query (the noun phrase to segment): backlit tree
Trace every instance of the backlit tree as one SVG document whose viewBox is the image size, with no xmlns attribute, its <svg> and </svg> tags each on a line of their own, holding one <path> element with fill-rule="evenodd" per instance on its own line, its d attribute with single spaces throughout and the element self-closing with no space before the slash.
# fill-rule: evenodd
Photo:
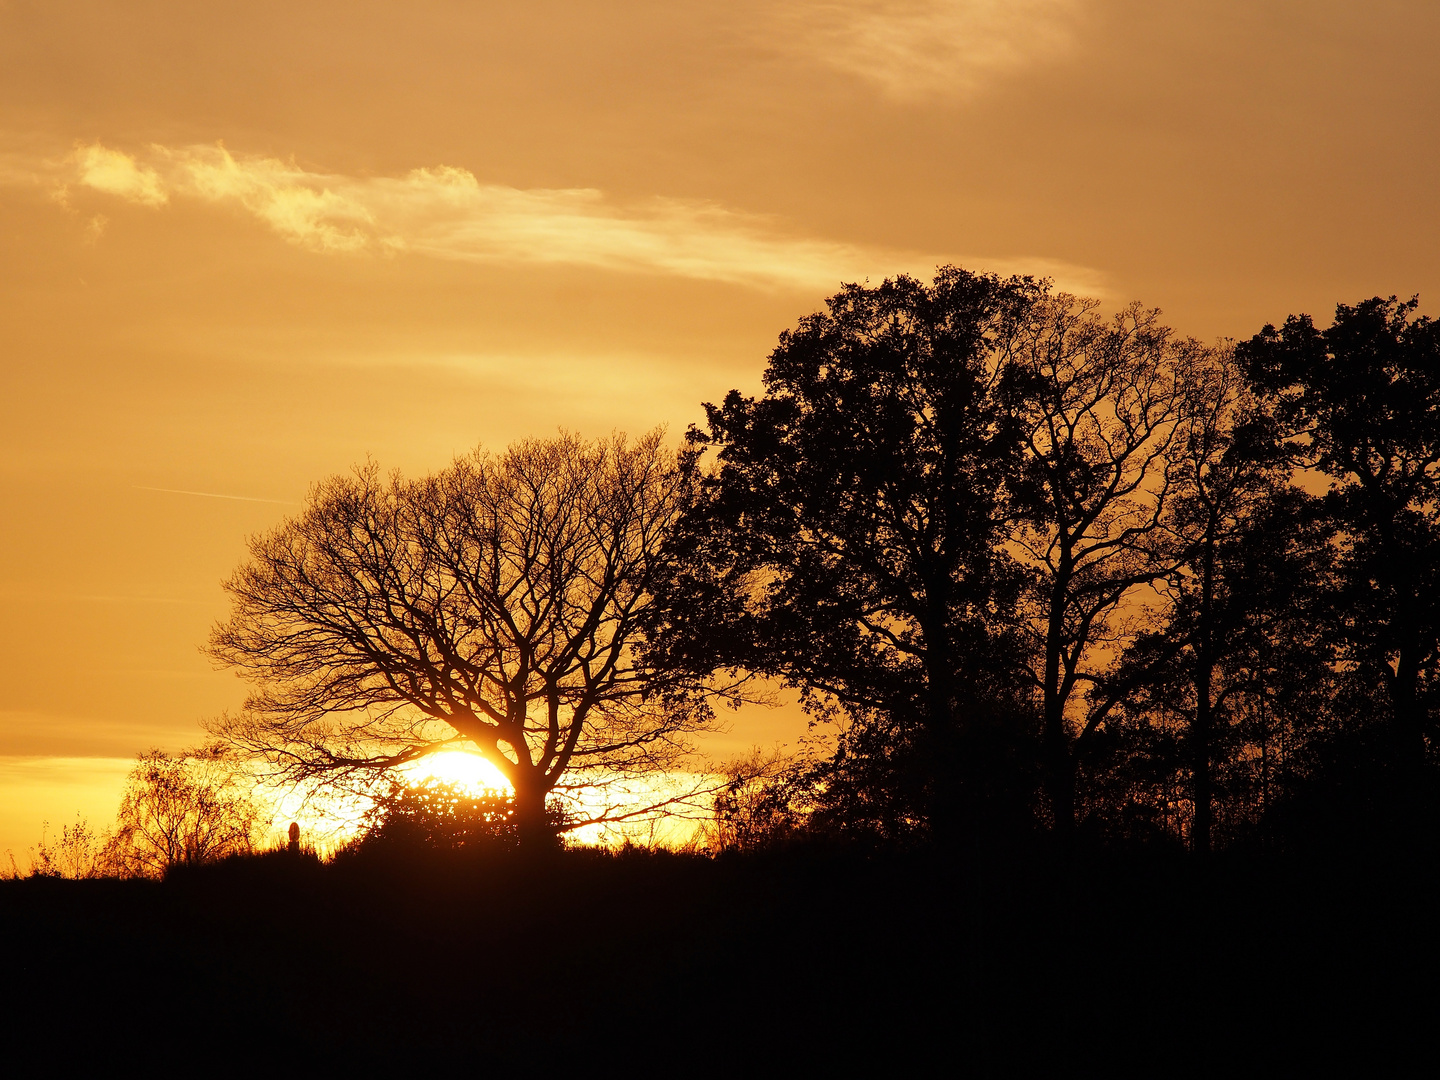
<svg viewBox="0 0 1440 1080">
<path fill-rule="evenodd" d="M 234 603 L 230 619 L 214 630 L 210 652 L 255 685 L 243 713 L 219 722 L 223 737 L 270 763 L 280 775 L 294 780 L 367 783 L 445 747 L 470 748 L 498 768 L 514 788 L 516 823 L 522 846 L 553 834 L 545 803 L 558 786 L 664 768 L 687 750 L 685 735 L 703 726 L 710 714 L 690 693 L 702 679 L 646 677 L 633 651 L 639 621 L 649 607 L 654 558 L 684 500 L 685 482 L 657 430 L 629 446 L 623 436 L 591 443 L 572 436 L 520 442 L 499 455 L 477 451 L 423 480 L 383 477 L 373 464 L 315 486 L 304 512 L 252 542 L 249 558 L 225 585 Z"/>
</svg>

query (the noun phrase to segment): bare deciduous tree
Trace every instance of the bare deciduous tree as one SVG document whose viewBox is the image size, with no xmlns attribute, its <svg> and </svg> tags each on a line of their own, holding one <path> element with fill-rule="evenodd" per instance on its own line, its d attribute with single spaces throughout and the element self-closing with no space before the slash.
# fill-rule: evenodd
<svg viewBox="0 0 1440 1080">
<path fill-rule="evenodd" d="M 141 755 L 129 775 L 117 814 L 116 832 L 105 846 L 102 861 L 108 874 L 158 877 L 173 866 L 198 864 L 253 851 L 255 834 L 264 814 L 251 797 L 252 788 L 221 746 L 215 745 L 175 755 L 157 749 Z"/>
<path fill-rule="evenodd" d="M 1253 689 L 1249 673 L 1227 679 L 1224 661 L 1248 635 L 1241 632 L 1253 618 L 1245 596 L 1235 595 L 1223 557 L 1263 515 L 1263 508 L 1282 491 L 1288 478 L 1288 463 L 1266 411 L 1233 359 L 1233 349 L 1223 348 L 1192 377 L 1191 407 L 1172 459 L 1178 468 L 1179 497 L 1175 503 L 1172 527 L 1186 555 L 1168 589 L 1172 616 L 1164 636 L 1168 647 L 1181 654 L 1194 696 L 1188 728 L 1193 814 L 1190 842 L 1199 854 L 1210 850 L 1214 799 L 1213 755 L 1217 721 L 1224 720 L 1229 700 Z"/>
<path fill-rule="evenodd" d="M 630 447 L 623 436 L 591 443 L 572 436 L 520 442 L 499 456 L 478 451 L 426 479 L 383 478 L 373 464 L 316 485 L 304 512 L 251 543 L 250 558 L 225 585 L 233 600 L 232 617 L 213 631 L 210 653 L 254 682 L 244 713 L 219 722 L 220 733 L 296 781 L 362 782 L 448 746 L 469 746 L 497 767 L 513 786 L 522 846 L 552 834 L 546 815 L 547 796 L 565 784 L 668 767 L 688 749 L 685 735 L 706 725 L 711 712 L 687 693 L 698 681 L 646 677 L 633 652 L 657 552 L 683 501 L 686 483 L 657 429 Z"/>
<path fill-rule="evenodd" d="M 1027 333 L 1017 345 L 1019 409 L 1027 421 L 1025 445 L 1029 516 L 1015 536 L 1037 578 L 1032 623 L 1038 661 L 1034 677 L 1041 700 L 1048 792 L 1056 828 L 1064 834 L 1074 822 L 1076 754 L 1103 720 L 1114 701 L 1104 697 L 1076 716 L 1077 689 L 1094 685 L 1126 634 L 1118 617 L 1122 604 L 1175 567 L 1179 554 L 1162 524 L 1174 489 L 1172 450 L 1186 410 L 1190 370 L 1206 352 L 1190 339 L 1177 339 L 1153 311 L 1132 305 L 1108 321 L 1096 312 L 1097 302 L 1057 294 L 1036 305 Z"/>
</svg>

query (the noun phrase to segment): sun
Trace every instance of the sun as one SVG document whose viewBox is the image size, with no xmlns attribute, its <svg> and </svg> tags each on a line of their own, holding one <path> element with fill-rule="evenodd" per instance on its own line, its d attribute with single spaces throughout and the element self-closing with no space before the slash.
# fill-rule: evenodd
<svg viewBox="0 0 1440 1080">
<path fill-rule="evenodd" d="M 404 773 L 406 781 L 412 783 L 432 779 L 456 785 L 468 791 L 476 792 L 484 790 L 512 792 L 512 786 L 497 767 L 476 753 L 462 750 L 445 750 L 430 755 L 406 767 Z"/>
</svg>

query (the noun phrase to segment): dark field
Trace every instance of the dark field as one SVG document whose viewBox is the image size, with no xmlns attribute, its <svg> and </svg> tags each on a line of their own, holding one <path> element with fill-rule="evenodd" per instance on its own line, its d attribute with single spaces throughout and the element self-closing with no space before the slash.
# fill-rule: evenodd
<svg viewBox="0 0 1440 1080">
<path fill-rule="evenodd" d="M 1364 864 L 1216 865 L 1206 872 L 1156 859 L 1064 872 L 1039 860 L 959 860 L 933 856 L 878 859 L 795 852 L 714 860 L 640 852 L 614 857 L 573 850 L 543 863 L 426 858 L 327 864 L 277 853 L 174 874 L 163 882 L 27 880 L 0 883 L 0 918 L 5 964 L 7 1060 L 65 1073 L 83 1064 L 151 1063 L 158 1072 L 460 1069 L 471 1075 L 982 1074 L 1142 1072 L 1149 1075 L 1363 1068 L 1391 1071 L 1429 1046 L 1435 1018 L 1435 874 L 1430 870 Z"/>
</svg>

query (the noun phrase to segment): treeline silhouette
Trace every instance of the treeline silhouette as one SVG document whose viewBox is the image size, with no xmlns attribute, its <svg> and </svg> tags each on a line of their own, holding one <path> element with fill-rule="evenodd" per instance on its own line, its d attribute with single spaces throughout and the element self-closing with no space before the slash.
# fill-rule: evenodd
<svg viewBox="0 0 1440 1080">
<path fill-rule="evenodd" d="M 1440 601 L 1440 327 L 1395 297 L 1339 306 L 1329 329 L 1297 315 L 1242 342 L 1205 346 L 1176 334 L 1136 305 L 1112 317 L 1034 281 L 980 276 L 949 268 L 928 285 L 906 278 L 846 289 L 780 339 L 756 398 L 732 392 L 688 438 L 697 496 L 675 529 L 648 631 L 651 663 L 702 671 L 733 666 L 796 686 L 814 711 L 840 720 L 839 753 L 763 785 L 740 781 L 735 792 L 778 828 L 904 844 L 1042 833 L 1067 850 L 1078 844 L 1290 849 L 1316 844 L 1427 843 L 1435 822 L 1435 719 Z"/>
<path fill-rule="evenodd" d="M 383 477 L 373 463 L 316 485 L 303 511 L 250 542 L 248 557 L 226 583 L 232 614 L 213 631 L 208 652 L 251 682 L 245 708 L 210 725 L 222 743 L 293 783 L 365 786 L 448 745 L 481 754 L 514 789 L 516 835 L 535 848 L 554 843 L 548 806 L 564 787 L 693 769 L 692 736 L 714 725 L 716 701 L 745 702 L 767 680 L 788 686 L 837 735 L 837 749 L 785 769 L 737 774 L 720 804 L 728 834 L 753 845 L 794 836 L 886 846 L 1043 836 L 1060 851 L 1117 844 L 1289 847 L 1427 833 L 1433 806 L 1440 422 L 1436 325 L 1394 297 L 1339 307 L 1328 329 L 1297 315 L 1242 342 L 1198 343 L 1137 304 L 1112 314 L 1039 281 L 941 268 L 929 285 L 908 277 L 846 288 L 780 338 L 756 397 L 731 392 L 674 454 L 656 430 L 638 440 L 526 439 L 498 455 L 479 450 L 424 478 Z"/>
<path fill-rule="evenodd" d="M 0 918 L 16 1061 L 113 1060 L 122 1048 L 220 1070 L 459 1067 L 541 1076 L 583 1069 L 654 1074 L 1061 1071 L 1398 1066 L 1426 1024 L 1432 997 L 1414 989 L 1436 957 L 1435 743 L 1440 581 L 1440 330 L 1395 297 L 1339 306 L 1329 328 L 1297 315 L 1240 343 L 1198 344 L 1137 305 L 1110 316 L 1041 282 L 941 269 L 934 280 L 849 286 L 780 339 L 756 397 L 731 392 L 668 460 L 658 443 L 534 442 L 414 484 L 366 472 L 321 486 L 304 516 L 259 540 L 231 587 L 238 607 L 212 647 L 258 683 L 248 710 L 219 726 L 228 743 L 188 756 L 142 755 L 114 834 L 95 848 L 86 832 L 26 879 L 0 882 Z M 759 679 L 786 683 L 836 736 L 832 752 L 733 761 L 698 840 L 686 850 L 567 848 L 551 841 L 576 823 L 552 798 L 561 760 L 634 771 L 671 766 L 715 698 L 745 700 Z M 312 780 L 394 768 L 463 735 L 481 750 L 507 732 L 524 799 L 419 779 L 372 786 L 373 806 L 358 837 L 322 860 L 299 839 L 270 852 L 254 841 L 258 810 L 223 762 L 240 749 Z M 324 719 L 336 701 L 373 710 L 349 732 Z M 428 726 L 490 699 L 506 705 L 440 730 Z M 501 575 L 519 606 L 481 603 Z M 526 702 L 544 703 L 551 723 L 526 728 Z"/>
</svg>

